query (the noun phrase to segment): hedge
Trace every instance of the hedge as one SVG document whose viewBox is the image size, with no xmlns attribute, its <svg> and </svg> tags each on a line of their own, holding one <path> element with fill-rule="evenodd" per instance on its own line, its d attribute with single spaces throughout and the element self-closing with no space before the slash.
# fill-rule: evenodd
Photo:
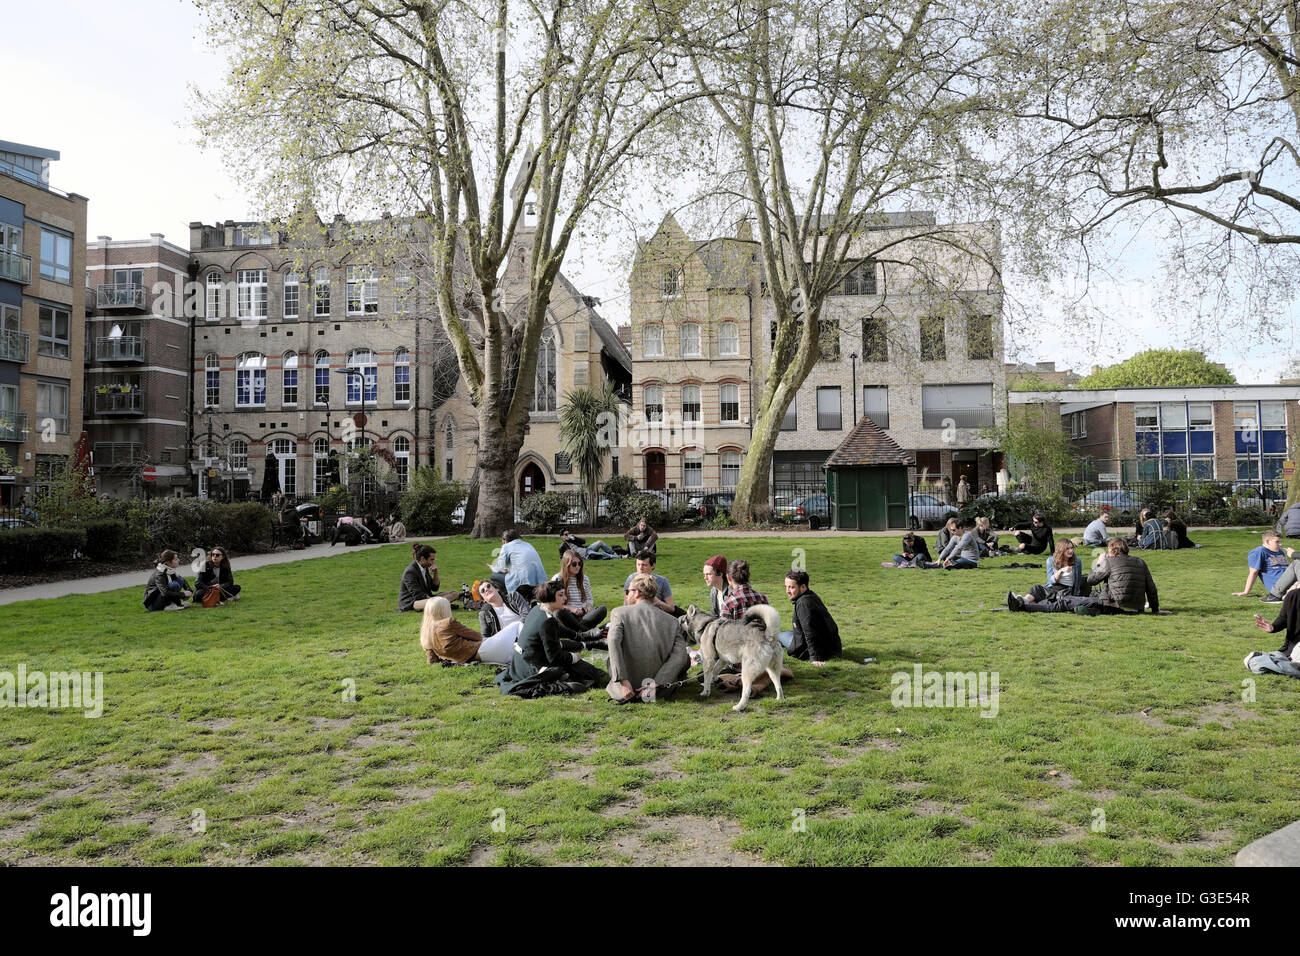
<svg viewBox="0 0 1300 956">
<path fill-rule="evenodd" d="M 98 561 L 107 561 L 122 555 L 127 528 L 126 521 L 111 518 L 87 521 L 84 525 L 85 535 L 85 554 L 92 559 Z"/>
<path fill-rule="evenodd" d="M 33 573 L 53 564 L 59 564 L 72 559 L 76 553 L 86 547 L 86 529 L 77 527 L 34 527 L 0 531 L 0 570 L 16 573 Z"/>
</svg>

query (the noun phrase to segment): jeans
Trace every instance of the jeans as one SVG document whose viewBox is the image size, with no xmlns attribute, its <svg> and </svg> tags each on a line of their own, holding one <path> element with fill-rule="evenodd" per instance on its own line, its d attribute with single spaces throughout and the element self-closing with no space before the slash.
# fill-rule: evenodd
<svg viewBox="0 0 1300 956">
<path fill-rule="evenodd" d="M 1297 564 L 1300 564 L 1300 560 L 1290 562 L 1288 567 L 1276 583 L 1268 592 L 1275 597 L 1285 597 L 1288 591 L 1296 582 L 1298 578 L 1297 568 Z"/>
<path fill-rule="evenodd" d="M 1104 604 L 1097 598 L 1091 597 L 1078 597 L 1070 595 L 1063 595 L 1053 599 L 1024 604 L 1024 610 L 1032 612 L 1055 613 L 1070 613 L 1080 606 L 1095 605 L 1099 607 L 1102 614 L 1120 614 L 1125 613 L 1123 609 Z"/>
<path fill-rule="evenodd" d="M 556 620 L 565 627 L 575 632 L 585 631 L 598 626 L 605 618 L 608 612 L 605 606 L 597 606 L 580 616 L 567 607 L 559 609 L 555 614 Z"/>
<path fill-rule="evenodd" d="M 596 560 L 615 559 L 619 556 L 612 548 L 602 541 L 596 541 L 586 549 L 585 559 L 590 560 Z"/>
<path fill-rule="evenodd" d="M 778 639 L 782 646 L 788 650 L 793 640 L 794 632 L 791 630 L 783 630 L 778 633 Z"/>
<path fill-rule="evenodd" d="M 978 567 L 978 563 L 974 560 L 963 558 L 956 558 L 952 562 L 947 568 L 952 570 L 961 569 L 969 569 Z"/>
</svg>

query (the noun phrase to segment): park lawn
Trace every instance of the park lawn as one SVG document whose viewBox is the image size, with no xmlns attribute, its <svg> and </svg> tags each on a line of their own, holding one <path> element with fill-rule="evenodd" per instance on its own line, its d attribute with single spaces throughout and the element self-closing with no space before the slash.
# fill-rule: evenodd
<svg viewBox="0 0 1300 956">
<path fill-rule="evenodd" d="M 821 670 L 796 661 L 784 702 L 765 694 L 739 715 L 729 694 L 703 699 L 689 686 L 671 703 L 616 708 L 601 692 L 524 702 L 498 693 L 489 667 L 430 668 L 417 644 L 419 616 L 395 614 L 397 582 L 410 550 L 399 545 L 239 573 L 245 599 L 220 609 L 146 615 L 139 588 L 0 607 L 0 671 L 103 671 L 105 705 L 98 720 L 70 710 L 4 709 L 0 717 L 0 863 L 225 864 L 677 863 L 1102 865 L 1227 864 L 1243 845 L 1300 817 L 1295 715 L 1300 682 L 1247 673 L 1241 657 L 1281 643 L 1251 626 L 1256 598 L 1235 598 L 1256 533 L 1197 532 L 1202 550 L 1147 554 L 1170 617 L 1087 617 L 999 612 L 1009 586 L 1023 592 L 1043 570 L 905 571 L 881 569 L 895 538 L 662 538 L 660 566 L 680 604 L 707 599 L 699 568 L 714 553 L 745 557 L 789 626 L 781 579 L 796 547 L 840 626 L 846 657 Z M 999 673 L 997 717 L 971 707 L 893 707 L 890 675 L 925 670 Z M 443 587 L 483 577 L 493 544 L 460 538 L 438 542 Z M 630 560 L 587 564 L 598 600 L 617 604 Z M 533 539 L 549 568 L 559 567 L 554 538 Z"/>
</svg>

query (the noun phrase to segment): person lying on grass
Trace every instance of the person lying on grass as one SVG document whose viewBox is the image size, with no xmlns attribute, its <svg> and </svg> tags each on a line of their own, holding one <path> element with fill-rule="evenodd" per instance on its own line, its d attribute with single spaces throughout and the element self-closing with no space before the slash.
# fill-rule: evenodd
<svg viewBox="0 0 1300 956">
<path fill-rule="evenodd" d="M 1278 652 L 1289 658 L 1300 641 L 1300 589 L 1293 589 L 1286 594 L 1275 620 L 1270 622 L 1258 614 L 1253 615 L 1256 626 L 1267 633 L 1285 633 L 1285 639 Z"/>
<path fill-rule="evenodd" d="M 1095 596 L 1088 597 L 1065 595 L 1038 601 L 1031 593 L 1020 597 L 1008 590 L 1007 605 L 1010 610 L 1064 613 L 1073 612 L 1088 616 L 1104 614 L 1141 613 L 1148 603 L 1152 613 L 1160 613 L 1157 588 L 1146 564 L 1142 559 L 1129 556 L 1127 543 L 1117 537 L 1109 540 L 1106 556 L 1099 557 L 1086 582 L 1093 587 L 1102 586 Z"/>
<path fill-rule="evenodd" d="M 639 574 L 633 577 L 629 593 L 634 603 L 615 608 L 610 617 L 608 644 L 610 681 L 606 690 L 616 703 L 623 704 L 635 701 L 649 702 L 670 699 L 681 686 L 690 665 L 690 657 L 678 618 L 655 605 L 656 585 L 653 575 Z"/>
<path fill-rule="evenodd" d="M 424 605 L 419 639 L 429 665 L 444 660 L 459 663 L 472 663 L 478 661 L 494 664 L 508 664 L 512 656 L 516 639 L 522 628 L 522 624 L 501 629 L 490 638 L 485 638 L 453 617 L 450 604 L 445 597 L 431 597 Z"/>
</svg>

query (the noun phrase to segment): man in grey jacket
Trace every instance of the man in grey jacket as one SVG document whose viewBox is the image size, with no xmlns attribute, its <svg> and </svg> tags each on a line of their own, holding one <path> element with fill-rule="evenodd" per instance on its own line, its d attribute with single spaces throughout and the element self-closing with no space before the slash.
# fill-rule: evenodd
<svg viewBox="0 0 1300 956">
<path fill-rule="evenodd" d="M 608 692 L 615 701 L 623 703 L 639 700 L 648 702 L 669 697 L 678 689 L 690 665 L 689 654 L 678 618 L 656 606 L 657 586 L 652 575 L 638 573 L 630 583 L 629 593 L 634 603 L 614 609 L 610 616 L 610 627 L 607 639 L 610 677 Z"/>
<path fill-rule="evenodd" d="M 967 522 L 958 519 L 953 535 L 947 545 L 938 556 L 939 564 L 948 569 L 977 568 L 980 555 L 979 540 Z"/>
</svg>

